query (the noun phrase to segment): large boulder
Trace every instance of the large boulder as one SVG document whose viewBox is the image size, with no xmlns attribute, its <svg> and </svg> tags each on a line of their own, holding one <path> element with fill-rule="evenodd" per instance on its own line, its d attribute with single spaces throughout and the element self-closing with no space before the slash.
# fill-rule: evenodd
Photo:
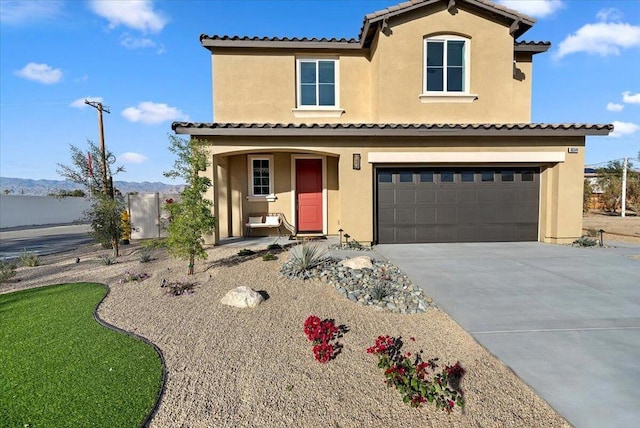
<svg viewBox="0 0 640 428">
<path fill-rule="evenodd" d="M 260 304 L 264 299 L 261 294 L 246 286 L 240 286 L 231 290 L 221 299 L 221 303 L 225 305 L 241 308 L 253 308 Z"/>
<path fill-rule="evenodd" d="M 347 267 L 353 269 L 373 269 L 373 266 L 371 258 L 367 256 L 359 256 L 348 259 L 344 260 L 341 263 L 342 266 Z"/>
</svg>

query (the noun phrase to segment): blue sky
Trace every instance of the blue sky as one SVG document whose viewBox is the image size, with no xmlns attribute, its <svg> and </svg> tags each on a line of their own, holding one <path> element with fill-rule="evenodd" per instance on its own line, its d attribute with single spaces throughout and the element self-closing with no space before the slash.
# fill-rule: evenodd
<svg viewBox="0 0 640 428">
<path fill-rule="evenodd" d="M 117 176 L 118 181 L 168 181 L 161 174 L 172 167 L 173 158 L 167 147 L 171 121 L 178 120 L 209 122 L 213 120 L 210 54 L 199 43 L 199 34 L 306 37 L 357 37 L 365 14 L 396 4 L 397 0 L 377 1 L 187 1 L 53 1 L 0 1 L 0 176 L 58 180 L 57 163 L 69 163 L 69 143 L 84 148 L 87 140 L 99 141 L 96 110 L 84 105 L 84 98 L 101 100 L 112 112 L 104 116 L 106 145 L 128 171 Z M 636 159 L 640 150 L 640 2 L 636 0 L 518 0 L 497 2 L 537 18 L 539 22 L 520 39 L 552 42 L 549 52 L 534 57 L 532 122 L 614 123 L 617 131 L 610 137 L 588 137 L 586 164 L 594 164 L 628 156 Z"/>
</svg>

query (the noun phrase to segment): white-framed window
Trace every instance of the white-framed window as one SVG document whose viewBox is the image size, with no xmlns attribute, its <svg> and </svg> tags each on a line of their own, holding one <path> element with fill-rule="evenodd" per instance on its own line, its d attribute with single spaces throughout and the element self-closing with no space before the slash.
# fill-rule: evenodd
<svg viewBox="0 0 640 428">
<path fill-rule="evenodd" d="M 427 95 L 460 95 L 469 93 L 470 40 L 459 36 L 443 36 L 424 38 L 424 72 L 423 93 Z"/>
<path fill-rule="evenodd" d="M 260 156 L 248 156 L 248 196 L 252 198 L 273 198 L 273 156 L 268 156 L 262 155 Z"/>
<path fill-rule="evenodd" d="M 297 61 L 297 109 L 330 108 L 336 109 L 339 105 L 339 61 L 336 59 L 313 59 L 299 58 Z"/>
</svg>

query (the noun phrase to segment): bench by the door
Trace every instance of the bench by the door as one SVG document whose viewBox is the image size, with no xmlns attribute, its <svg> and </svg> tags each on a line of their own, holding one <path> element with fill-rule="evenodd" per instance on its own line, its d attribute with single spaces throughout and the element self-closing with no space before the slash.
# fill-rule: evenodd
<svg viewBox="0 0 640 428">
<path fill-rule="evenodd" d="M 280 226 L 284 225 L 292 234 L 295 234 L 295 229 L 286 219 L 282 213 L 269 213 L 265 214 L 253 214 L 249 215 L 248 220 L 245 224 L 245 227 L 247 232 L 246 236 L 251 236 L 251 232 L 253 229 L 270 228 L 276 228 L 280 237 L 281 235 Z"/>
</svg>

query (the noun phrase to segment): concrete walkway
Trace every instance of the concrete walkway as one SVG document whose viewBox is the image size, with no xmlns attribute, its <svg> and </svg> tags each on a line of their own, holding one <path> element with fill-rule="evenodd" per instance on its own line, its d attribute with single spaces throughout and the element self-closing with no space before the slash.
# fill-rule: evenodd
<svg viewBox="0 0 640 428">
<path fill-rule="evenodd" d="M 438 244 L 378 245 L 374 250 L 401 268 L 444 310 L 491 352 L 508 366 L 571 423 L 579 428 L 636 426 L 640 420 L 640 293 L 640 246 L 620 244 L 615 248 L 582 248 L 536 243 Z"/>
</svg>

